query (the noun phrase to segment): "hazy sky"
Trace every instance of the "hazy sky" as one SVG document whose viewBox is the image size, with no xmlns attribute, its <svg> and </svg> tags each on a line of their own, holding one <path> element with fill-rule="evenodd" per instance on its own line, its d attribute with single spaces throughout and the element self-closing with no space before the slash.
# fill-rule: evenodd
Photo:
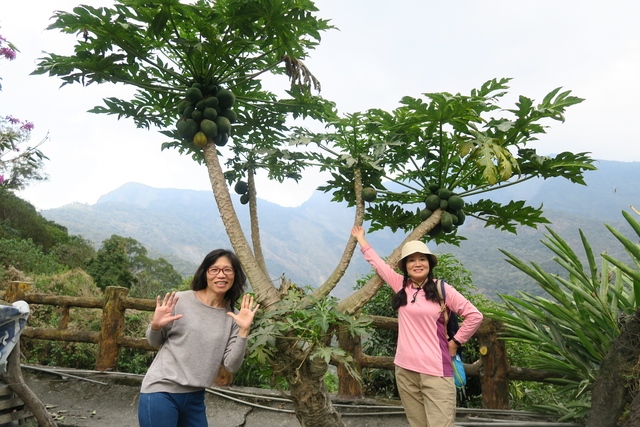
<svg viewBox="0 0 640 427">
<path fill-rule="evenodd" d="M 336 102 L 340 112 L 362 111 L 371 108 L 394 109 L 402 96 L 441 91 L 466 94 L 491 78 L 512 77 L 510 102 L 519 94 L 541 100 L 546 93 L 560 86 L 587 100 L 569 109 L 565 124 L 555 124 L 536 146 L 542 155 L 564 151 L 591 152 L 594 159 L 640 161 L 640 135 L 633 125 L 638 124 L 640 91 L 640 3 L 628 1 L 540 0 L 533 2 L 460 0 L 456 1 L 400 0 L 394 2 L 375 0 L 318 0 L 319 13 L 340 29 L 324 33 L 321 45 L 305 62 L 322 84 L 322 95 Z M 85 112 L 123 89 L 114 86 L 82 87 L 77 85 L 60 88 L 60 79 L 44 76 L 29 76 L 42 52 L 70 53 L 75 37 L 45 30 L 53 10 L 70 10 L 78 4 L 109 5 L 111 1 L 49 0 L 4 1 L 0 9 L 0 33 L 20 49 L 16 61 L 0 61 L 3 90 L 0 94 L 0 114 L 34 122 L 33 142 L 50 135 L 42 150 L 51 159 L 44 165 L 50 181 L 32 184 L 20 195 L 42 210 L 76 202 L 94 204 L 100 196 L 132 181 L 160 188 L 211 190 L 206 169 L 174 151 L 160 151 L 160 144 L 166 139 L 156 132 L 138 129 L 129 121 Z M 282 185 L 259 179 L 258 197 L 286 206 L 294 206 L 306 201 L 321 179 L 307 177 L 299 184 Z"/>
</svg>

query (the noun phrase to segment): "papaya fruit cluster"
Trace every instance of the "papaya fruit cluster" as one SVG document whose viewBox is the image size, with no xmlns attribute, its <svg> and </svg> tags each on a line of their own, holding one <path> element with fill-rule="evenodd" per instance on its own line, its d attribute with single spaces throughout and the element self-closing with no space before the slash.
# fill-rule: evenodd
<svg viewBox="0 0 640 427">
<path fill-rule="evenodd" d="M 420 221 L 426 221 L 438 208 L 443 210 L 440 221 L 429 233 L 430 237 L 434 237 L 442 232 L 447 233 L 452 232 L 454 228 L 464 223 L 466 218 L 463 210 L 465 203 L 463 199 L 446 188 L 440 188 L 436 185 L 433 185 L 428 187 L 430 193 L 425 200 L 425 208 L 419 211 Z M 377 191 L 371 187 L 366 187 L 361 190 L 362 199 L 367 202 L 374 202 L 377 198 Z"/>
<path fill-rule="evenodd" d="M 240 199 L 240 203 L 244 205 L 248 203 L 249 202 L 248 185 L 245 181 L 240 180 L 234 185 L 234 190 L 237 194 L 241 195 Z"/>
<path fill-rule="evenodd" d="M 213 85 L 205 87 L 199 83 L 195 83 L 186 90 L 184 99 L 179 102 L 177 107 L 180 118 L 176 125 L 178 133 L 183 140 L 193 142 L 196 147 L 201 148 L 205 146 L 210 137 L 216 145 L 223 146 L 227 143 L 232 126 L 237 120 L 237 115 L 233 108 L 235 101 L 235 96 L 230 90 Z"/>
<path fill-rule="evenodd" d="M 463 208 L 465 203 L 463 199 L 446 188 L 440 188 L 437 186 L 429 186 L 430 195 L 425 198 L 425 208 L 421 210 L 419 214 L 422 222 L 427 219 L 432 215 L 435 210 L 439 209 L 443 210 L 440 221 L 428 234 L 432 237 L 434 237 L 442 232 L 448 233 L 454 230 L 454 228 L 463 224 L 466 218 Z"/>
</svg>

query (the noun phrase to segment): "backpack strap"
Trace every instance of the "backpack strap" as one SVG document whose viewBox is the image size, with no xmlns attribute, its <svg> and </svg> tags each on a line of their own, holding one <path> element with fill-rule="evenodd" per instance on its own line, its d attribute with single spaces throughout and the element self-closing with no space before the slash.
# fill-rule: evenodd
<svg viewBox="0 0 640 427">
<path fill-rule="evenodd" d="M 438 293 L 440 301 L 440 310 L 444 317 L 445 328 L 448 323 L 449 317 L 449 313 L 446 306 L 446 294 L 444 286 L 444 282 L 441 278 L 436 281 L 436 286 Z"/>
</svg>

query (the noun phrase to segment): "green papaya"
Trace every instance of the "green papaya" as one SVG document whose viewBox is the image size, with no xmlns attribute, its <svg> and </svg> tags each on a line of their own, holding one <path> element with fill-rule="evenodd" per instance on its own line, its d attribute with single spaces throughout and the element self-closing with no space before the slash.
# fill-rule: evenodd
<svg viewBox="0 0 640 427">
<path fill-rule="evenodd" d="M 187 129 L 188 125 L 186 121 L 182 119 L 178 121 L 176 126 L 179 136 L 184 139 L 188 139 L 187 136 Z"/>
<path fill-rule="evenodd" d="M 223 116 L 220 116 L 216 117 L 215 122 L 218 127 L 218 132 L 223 134 L 227 134 L 230 133 L 231 128 L 231 124 L 228 118 L 227 118 Z"/>
<path fill-rule="evenodd" d="M 437 223 L 427 234 L 431 237 L 435 237 L 439 235 L 442 231 L 442 227 L 441 227 L 440 223 Z"/>
<path fill-rule="evenodd" d="M 191 116 L 194 121 L 198 122 L 198 123 L 202 121 L 204 117 L 203 112 L 197 109 L 195 109 L 192 113 L 192 115 Z"/>
<path fill-rule="evenodd" d="M 195 106 L 191 104 L 188 104 L 183 110 L 182 117 L 185 118 L 191 118 L 192 116 L 193 111 L 195 111 Z"/>
<path fill-rule="evenodd" d="M 242 205 L 246 205 L 249 201 L 249 194 L 247 193 L 243 194 L 242 194 L 240 198 L 240 202 Z"/>
<path fill-rule="evenodd" d="M 185 108 L 189 105 L 190 105 L 190 102 L 186 100 L 182 100 L 178 103 L 177 107 L 177 111 L 179 115 L 182 115 L 184 111 Z"/>
<path fill-rule="evenodd" d="M 437 194 L 437 193 L 440 188 L 438 184 L 430 184 L 428 187 L 430 193 L 433 194 Z"/>
<path fill-rule="evenodd" d="M 241 195 L 247 193 L 248 189 L 248 184 L 245 182 L 241 180 L 237 182 L 234 187 L 234 190 L 236 193 Z"/>
<path fill-rule="evenodd" d="M 452 193 L 449 189 L 445 188 L 440 188 L 437 193 L 440 198 L 445 200 L 449 199 L 452 194 Z"/>
<path fill-rule="evenodd" d="M 439 207 L 444 210 L 447 210 L 448 206 L 448 200 L 442 199 L 440 201 L 440 205 Z"/>
<path fill-rule="evenodd" d="M 203 119 L 200 123 L 200 130 L 208 137 L 213 138 L 217 136 L 218 134 L 218 128 L 216 124 L 216 123 L 211 120 L 207 119 Z"/>
<path fill-rule="evenodd" d="M 215 120 L 218 115 L 218 114 L 215 108 L 209 107 L 208 107 L 204 109 L 203 114 L 204 118 L 206 119 L 213 120 L 211 121 Z"/>
<path fill-rule="evenodd" d="M 195 106 L 197 110 L 203 111 L 206 107 L 206 104 L 204 99 L 201 99 L 201 100 L 197 102 Z"/>
<path fill-rule="evenodd" d="M 197 87 L 191 87 L 186 91 L 185 95 L 187 99 L 188 100 L 193 104 L 197 104 L 199 101 L 203 99 L 203 95 L 201 90 Z"/>
<path fill-rule="evenodd" d="M 235 96 L 230 90 L 226 89 L 219 89 L 215 96 L 218 100 L 220 108 L 224 110 L 230 108 L 234 105 L 235 101 Z"/>
<path fill-rule="evenodd" d="M 433 194 L 430 194 L 425 200 L 425 204 L 427 209 L 434 211 L 439 208 L 440 208 L 440 199 L 437 195 Z"/>
<path fill-rule="evenodd" d="M 183 139 L 190 142 L 198 131 L 198 124 L 192 119 L 187 119 L 185 120 L 181 120 L 179 123 L 178 131 L 180 135 Z"/>
<path fill-rule="evenodd" d="M 447 212 L 443 212 L 441 217 L 440 224 L 442 228 L 442 232 L 443 231 L 447 233 L 452 231 L 453 229 L 453 223 L 451 215 Z"/>
<path fill-rule="evenodd" d="M 459 196 L 454 194 L 448 199 L 449 207 L 452 211 L 457 211 L 463 208 L 464 206 L 464 200 Z"/>
<path fill-rule="evenodd" d="M 465 223 L 466 216 L 463 210 L 461 208 L 456 214 L 458 221 L 457 225 L 459 226 Z"/>
<path fill-rule="evenodd" d="M 228 118 L 231 124 L 235 123 L 237 120 L 237 115 L 235 111 L 231 109 L 225 109 L 227 110 L 223 110 L 220 114 L 221 115 Z"/>
<path fill-rule="evenodd" d="M 204 100 L 205 102 L 205 107 L 209 107 L 213 108 L 217 107 L 219 103 L 218 99 L 214 96 L 209 96 Z"/>
<path fill-rule="evenodd" d="M 220 137 L 217 141 L 214 139 L 215 144 L 218 146 L 224 146 L 227 144 L 229 136 L 228 134 L 223 134 L 219 133 L 219 137 Z"/>
<path fill-rule="evenodd" d="M 428 209 L 422 209 L 419 214 L 420 218 L 421 221 L 425 221 L 427 219 L 432 215 L 433 211 L 432 211 Z"/>
<path fill-rule="evenodd" d="M 365 187 L 364 189 L 363 187 L 361 194 L 364 201 L 368 202 L 372 202 L 376 200 L 377 196 L 377 192 L 374 188 L 370 187 Z"/>
</svg>

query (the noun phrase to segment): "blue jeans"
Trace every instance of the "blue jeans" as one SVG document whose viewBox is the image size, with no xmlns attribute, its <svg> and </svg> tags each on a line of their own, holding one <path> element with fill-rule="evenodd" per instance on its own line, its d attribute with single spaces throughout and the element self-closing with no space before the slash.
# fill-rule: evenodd
<svg viewBox="0 0 640 427">
<path fill-rule="evenodd" d="M 141 393 L 139 402 L 138 413 L 138 418 L 140 427 L 208 427 L 204 397 L 204 390 L 200 391 L 187 393 L 169 393 L 165 392 L 147 393 Z"/>
</svg>

